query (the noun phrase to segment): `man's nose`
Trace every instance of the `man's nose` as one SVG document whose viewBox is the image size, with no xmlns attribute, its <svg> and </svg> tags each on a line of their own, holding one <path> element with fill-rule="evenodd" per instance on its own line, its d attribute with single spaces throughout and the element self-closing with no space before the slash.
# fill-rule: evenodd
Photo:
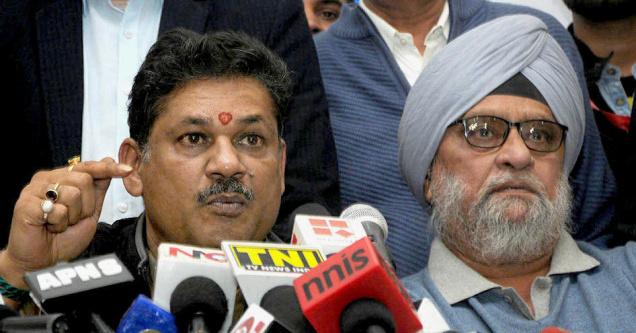
<svg viewBox="0 0 636 333">
<path fill-rule="evenodd" d="M 532 152 L 526 145 L 521 135 L 516 127 L 512 127 L 506 140 L 498 151 L 496 161 L 501 167 L 510 168 L 517 170 L 521 170 L 529 167 L 533 165 L 534 159 Z"/>
<path fill-rule="evenodd" d="M 320 20 L 312 13 L 306 13 L 306 15 L 309 27 L 309 30 L 314 34 L 321 32 L 323 29 L 321 25 Z"/>
<path fill-rule="evenodd" d="M 210 157 L 206 169 L 206 174 L 211 178 L 216 180 L 219 179 L 231 177 L 238 179 L 244 176 L 246 172 L 246 168 L 243 162 L 239 151 L 238 151 L 230 138 L 220 137 L 215 141 L 210 153 Z"/>
</svg>

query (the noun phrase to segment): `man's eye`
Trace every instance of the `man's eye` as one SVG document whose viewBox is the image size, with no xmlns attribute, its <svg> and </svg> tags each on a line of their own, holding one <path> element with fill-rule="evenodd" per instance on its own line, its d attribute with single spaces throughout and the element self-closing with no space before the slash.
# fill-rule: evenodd
<svg viewBox="0 0 636 333">
<path fill-rule="evenodd" d="M 181 141 L 188 145 L 200 145 L 205 143 L 206 142 L 206 138 L 203 134 L 197 133 L 188 133 L 181 137 L 180 141 Z"/>
<path fill-rule="evenodd" d="M 535 128 L 531 128 L 533 129 L 530 129 L 528 137 L 532 140 L 538 142 L 546 141 L 550 139 L 551 137 L 552 136 L 548 133 L 544 131 L 539 130 Z"/>
<path fill-rule="evenodd" d="M 488 138 L 493 136 L 493 132 L 487 128 L 481 128 L 477 130 L 477 134 L 482 138 Z"/>
<path fill-rule="evenodd" d="M 325 10 L 320 12 L 320 16 L 325 20 L 330 21 L 335 21 L 339 16 L 339 12 L 337 11 Z"/>
<path fill-rule="evenodd" d="M 256 146 L 261 146 L 263 143 L 263 139 L 261 136 L 254 134 L 249 134 L 244 136 L 239 140 L 239 144 L 253 147 Z"/>
</svg>

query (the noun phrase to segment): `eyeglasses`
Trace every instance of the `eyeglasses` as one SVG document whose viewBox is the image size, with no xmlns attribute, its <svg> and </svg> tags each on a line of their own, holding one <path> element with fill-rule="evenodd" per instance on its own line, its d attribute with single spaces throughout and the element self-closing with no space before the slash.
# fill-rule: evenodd
<svg viewBox="0 0 636 333">
<path fill-rule="evenodd" d="M 463 123 L 464 129 L 464 135 L 467 142 L 473 146 L 483 148 L 495 148 L 503 145 L 507 138 L 511 127 L 516 127 L 528 149 L 541 152 L 553 152 L 558 150 L 565 138 L 568 128 L 558 123 L 546 120 L 528 120 L 514 123 L 502 118 L 494 116 L 476 116 L 468 118 L 456 120 L 448 127 Z"/>
</svg>

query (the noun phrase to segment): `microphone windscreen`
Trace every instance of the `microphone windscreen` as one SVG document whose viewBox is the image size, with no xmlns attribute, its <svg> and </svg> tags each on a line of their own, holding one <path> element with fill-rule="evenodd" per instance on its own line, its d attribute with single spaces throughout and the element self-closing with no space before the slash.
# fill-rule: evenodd
<svg viewBox="0 0 636 333">
<path fill-rule="evenodd" d="M 293 230 L 293 225 L 297 215 L 310 215 L 329 216 L 330 214 L 328 210 L 323 206 L 317 203 L 307 203 L 299 206 L 290 213 L 285 223 L 276 223 L 273 227 L 272 231 L 281 238 L 282 242 L 289 243 L 291 240 L 291 234 Z"/>
<path fill-rule="evenodd" d="M 341 316 L 341 320 L 340 325 L 342 333 L 366 333 L 370 327 L 381 328 L 380 332 L 395 332 L 396 328 L 394 319 L 388 308 L 381 303 L 371 299 L 360 299 L 349 304 L 344 310 Z"/>
<path fill-rule="evenodd" d="M 207 327 L 214 332 L 219 330 L 224 322 L 228 311 L 228 304 L 224 293 L 219 284 L 208 278 L 196 276 L 185 279 L 178 284 L 173 293 L 170 300 L 170 310 L 175 317 L 178 328 L 180 332 L 185 332 L 193 316 L 198 313 L 202 314 Z"/>
<path fill-rule="evenodd" d="M 164 333 L 177 333 L 174 317 L 172 314 L 153 303 L 150 299 L 143 295 L 139 295 L 122 318 L 117 328 L 116 333 L 135 333 L 144 332 L 153 330 Z"/>
<path fill-rule="evenodd" d="M 315 203 L 308 203 L 302 205 L 298 207 L 292 212 L 291 217 L 291 221 L 295 220 L 296 215 L 302 214 L 303 215 L 331 216 L 330 215 L 329 211 L 323 206 L 319 204 Z"/>
<path fill-rule="evenodd" d="M 298 300 L 293 286 L 287 285 L 286 285 L 273 288 L 264 295 L 261 301 L 261 307 L 267 311 L 283 326 L 292 332 L 315 332 L 315 330 L 304 316 Z"/>
<path fill-rule="evenodd" d="M 380 227 L 383 232 L 383 237 L 385 241 L 388 234 L 388 225 L 385 218 L 380 211 L 373 207 L 369 205 L 360 203 L 356 203 L 351 205 L 341 212 L 340 218 L 345 218 L 359 222 L 371 222 L 376 224 Z"/>
</svg>

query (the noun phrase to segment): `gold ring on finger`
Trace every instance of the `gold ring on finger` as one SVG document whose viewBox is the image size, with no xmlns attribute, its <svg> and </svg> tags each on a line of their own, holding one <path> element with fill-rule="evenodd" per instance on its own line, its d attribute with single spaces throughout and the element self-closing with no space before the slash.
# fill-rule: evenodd
<svg viewBox="0 0 636 333">
<path fill-rule="evenodd" d="M 80 155 L 76 155 L 67 160 L 68 166 L 68 171 L 71 172 L 75 166 L 81 162 L 81 158 Z"/>
<path fill-rule="evenodd" d="M 58 191 L 59 187 L 59 183 L 56 183 L 50 187 L 49 188 L 45 193 L 45 198 L 49 200 L 53 203 L 54 203 L 58 200 L 59 196 L 59 192 Z"/>
</svg>

